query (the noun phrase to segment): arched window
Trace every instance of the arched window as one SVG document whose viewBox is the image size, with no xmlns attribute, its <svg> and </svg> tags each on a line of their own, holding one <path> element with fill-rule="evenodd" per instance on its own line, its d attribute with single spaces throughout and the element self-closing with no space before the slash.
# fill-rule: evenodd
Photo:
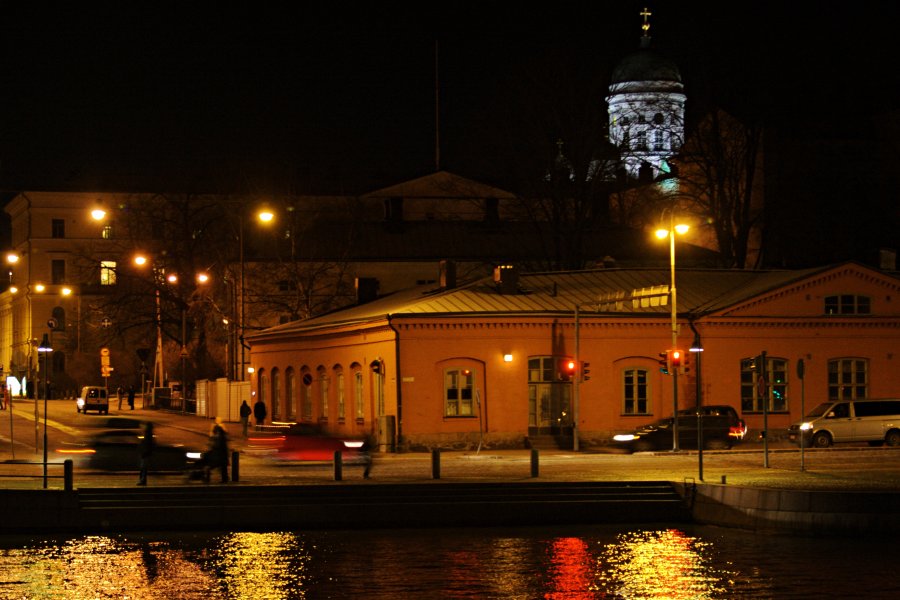
<svg viewBox="0 0 900 600">
<path fill-rule="evenodd" d="M 285 402 L 287 417 L 290 421 L 296 419 L 297 412 L 296 379 L 295 370 L 292 368 L 287 368 L 285 375 Z"/>
<path fill-rule="evenodd" d="M 363 422 L 365 417 L 364 400 L 364 392 L 363 373 L 359 364 L 353 365 L 354 373 L 354 409 L 355 417 L 358 423 Z"/>
<path fill-rule="evenodd" d="M 272 403 L 271 410 L 273 420 L 282 418 L 282 408 L 280 382 L 280 371 L 276 368 L 272 369 L 271 378 L 271 405 Z"/>
<path fill-rule="evenodd" d="M 311 421 L 313 417 L 312 410 L 312 402 L 311 387 L 313 382 L 313 378 L 308 368 L 304 367 L 302 370 L 302 380 L 300 389 L 301 399 L 301 407 L 300 416 L 301 420 Z"/>
<path fill-rule="evenodd" d="M 258 389 L 259 401 L 262 401 L 268 408 L 268 398 L 269 380 L 268 373 L 264 370 L 258 370 Z"/>
<path fill-rule="evenodd" d="M 335 365 L 333 368 L 336 385 L 337 415 L 339 422 L 344 422 L 346 414 L 345 386 L 343 368 L 339 365 Z"/>
<path fill-rule="evenodd" d="M 320 366 L 317 370 L 318 378 L 319 382 L 320 402 L 319 410 L 320 420 L 327 421 L 329 417 L 329 406 L 330 380 L 324 367 Z"/>
</svg>

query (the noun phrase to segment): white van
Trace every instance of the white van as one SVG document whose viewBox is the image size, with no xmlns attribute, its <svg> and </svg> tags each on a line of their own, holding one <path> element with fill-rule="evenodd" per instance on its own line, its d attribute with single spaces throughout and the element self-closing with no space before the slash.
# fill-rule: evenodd
<svg viewBox="0 0 900 600">
<path fill-rule="evenodd" d="M 871 445 L 876 446 L 885 443 L 890 446 L 900 446 L 900 399 L 862 399 L 846 401 L 833 401 L 822 403 L 806 415 L 803 420 L 792 425 L 789 430 L 789 440 L 795 443 L 821 448 L 830 447 L 833 443 L 848 442 L 867 442 Z"/>
<path fill-rule="evenodd" d="M 105 387 L 95 386 L 84 386 L 79 396 L 76 401 L 76 406 L 77 412 L 82 412 L 86 414 L 89 410 L 95 410 L 101 414 L 108 414 L 109 410 L 109 405 L 107 391 Z"/>
</svg>

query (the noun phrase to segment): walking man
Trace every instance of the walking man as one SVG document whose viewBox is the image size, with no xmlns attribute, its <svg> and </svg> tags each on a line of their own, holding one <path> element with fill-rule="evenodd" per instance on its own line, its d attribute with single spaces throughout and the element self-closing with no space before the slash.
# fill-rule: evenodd
<svg viewBox="0 0 900 600">
<path fill-rule="evenodd" d="M 248 403 L 244 400 L 243 400 L 239 410 L 239 413 L 242 425 L 242 431 L 244 439 L 248 436 L 248 430 L 249 418 L 251 414 L 251 409 Z"/>
<path fill-rule="evenodd" d="M 253 412 L 256 422 L 257 430 L 260 430 L 264 423 L 265 419 L 267 415 L 267 411 L 265 403 L 260 399 L 254 404 Z"/>
<path fill-rule="evenodd" d="M 149 421 L 144 424 L 144 429 L 143 436 L 140 441 L 138 446 L 140 459 L 140 470 L 138 486 L 147 486 L 147 475 L 150 459 L 153 453 L 154 447 L 153 424 Z"/>
</svg>

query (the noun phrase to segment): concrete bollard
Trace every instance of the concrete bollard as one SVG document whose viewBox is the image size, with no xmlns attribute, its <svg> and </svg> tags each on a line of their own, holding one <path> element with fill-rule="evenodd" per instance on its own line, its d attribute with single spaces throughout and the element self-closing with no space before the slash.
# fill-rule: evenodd
<svg viewBox="0 0 900 600">
<path fill-rule="evenodd" d="M 440 459 L 440 449 L 433 449 L 431 457 L 432 459 L 432 479 L 440 479 L 441 475 L 440 470 L 441 470 Z"/>
<path fill-rule="evenodd" d="M 333 471 L 334 471 L 333 475 L 334 481 L 342 481 L 342 451 L 334 451 Z"/>
<path fill-rule="evenodd" d="M 231 457 L 232 455 L 231 466 L 231 481 L 238 482 L 240 478 L 239 457 L 239 451 L 233 451 Z"/>
<path fill-rule="evenodd" d="M 532 448 L 531 451 L 531 477 L 535 478 L 539 476 L 539 453 L 538 449 Z"/>
<path fill-rule="evenodd" d="M 73 465 L 73 461 L 70 459 L 66 459 L 64 462 L 64 487 L 65 491 L 72 491 L 74 486 L 73 485 L 73 476 L 74 472 Z"/>
</svg>

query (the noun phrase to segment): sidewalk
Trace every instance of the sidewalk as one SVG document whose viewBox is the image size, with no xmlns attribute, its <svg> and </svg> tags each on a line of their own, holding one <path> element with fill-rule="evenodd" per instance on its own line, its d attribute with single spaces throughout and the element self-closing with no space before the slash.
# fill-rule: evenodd
<svg viewBox="0 0 900 600">
<path fill-rule="evenodd" d="M 731 451 L 704 451 L 701 459 L 696 451 L 620 454 L 608 448 L 589 448 L 580 452 L 560 450 L 542 450 L 537 453 L 538 478 L 532 477 L 535 456 L 528 449 L 500 450 L 490 449 L 440 452 L 440 480 L 434 478 L 432 453 L 375 453 L 371 480 L 363 480 L 359 466 L 343 465 L 343 483 L 352 484 L 517 481 L 644 481 L 699 482 L 701 466 L 704 482 L 739 486 L 788 489 L 865 491 L 900 491 L 900 448 L 877 448 L 861 447 L 805 451 L 804 467 L 801 471 L 799 448 L 783 442 L 770 443 L 767 454 L 760 442 L 747 440 Z M 334 482 L 332 467 L 328 463 L 280 465 L 249 448 L 241 434 L 241 423 L 227 422 L 232 449 L 240 454 L 240 485 L 326 484 Z M 205 417 L 137 407 L 134 411 L 113 409 L 109 415 L 151 420 L 159 426 L 189 432 L 201 449 L 205 445 L 213 420 Z M 82 473 L 76 470 L 75 485 L 133 485 L 133 475 Z M 151 485 L 183 484 L 183 477 L 172 475 L 151 478 Z M 15 453 L 18 460 L 41 461 L 30 447 L 29 452 Z M 9 487 L 2 475 L 9 465 L 0 464 L 0 487 Z M 0 448 L 0 461 L 10 458 L 6 444 Z M 0 419 L 9 417 L 5 412 L 0 412 Z M 7 431 L 0 427 L 0 436 Z"/>
</svg>

